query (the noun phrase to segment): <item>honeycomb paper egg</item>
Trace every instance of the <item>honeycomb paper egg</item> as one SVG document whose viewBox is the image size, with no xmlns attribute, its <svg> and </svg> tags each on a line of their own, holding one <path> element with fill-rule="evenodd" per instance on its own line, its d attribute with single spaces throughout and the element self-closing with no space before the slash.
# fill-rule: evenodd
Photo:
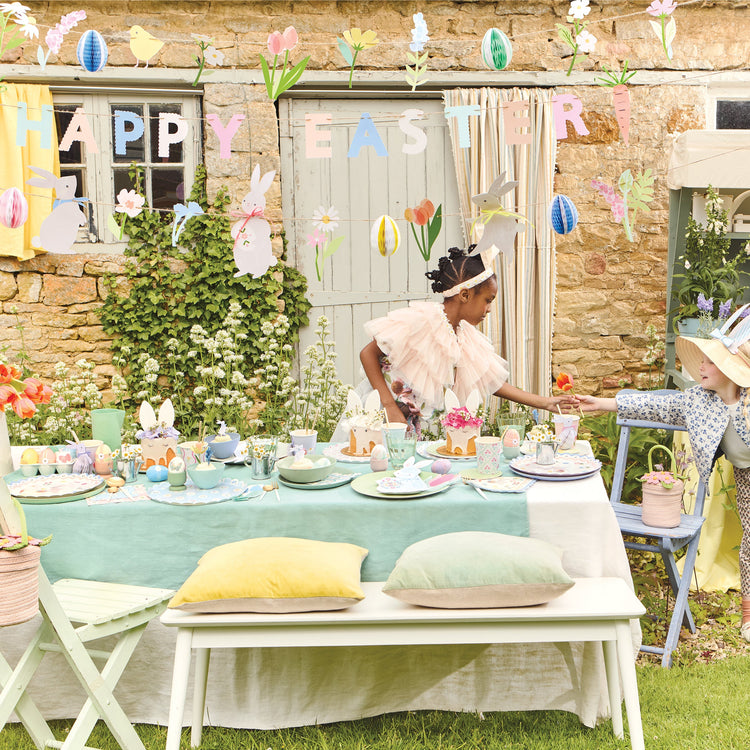
<svg viewBox="0 0 750 750">
<path fill-rule="evenodd" d="M 442 458 L 436 460 L 432 463 L 430 468 L 433 473 L 442 474 L 448 474 L 451 470 L 451 462 L 447 459 Z"/>
<path fill-rule="evenodd" d="M 39 455 L 35 449 L 31 448 L 26 448 L 23 452 L 20 459 L 20 463 L 25 464 L 35 464 L 39 463 Z"/>
<path fill-rule="evenodd" d="M 485 34 L 482 41 L 481 50 L 482 60 L 487 67 L 494 70 L 503 70 L 509 65 L 512 58 L 512 46 L 507 34 L 496 28 L 490 28 Z"/>
<path fill-rule="evenodd" d="M 553 229 L 557 234 L 564 235 L 570 232 L 576 227 L 578 220 L 578 212 L 576 207 L 572 200 L 566 196 L 562 195 L 557 195 L 551 201 L 548 212 L 549 219 Z"/>
<path fill-rule="evenodd" d="M 518 447 L 520 444 L 520 438 L 519 434 L 517 430 L 509 427 L 506 431 L 503 437 L 503 446 L 508 447 Z"/>
</svg>

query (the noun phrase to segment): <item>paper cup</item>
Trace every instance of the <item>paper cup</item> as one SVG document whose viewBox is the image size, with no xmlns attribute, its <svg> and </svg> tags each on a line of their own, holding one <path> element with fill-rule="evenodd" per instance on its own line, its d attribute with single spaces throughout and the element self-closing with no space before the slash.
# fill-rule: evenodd
<svg viewBox="0 0 750 750">
<path fill-rule="evenodd" d="M 580 415 L 564 414 L 554 414 L 553 419 L 555 430 L 555 435 L 561 449 L 567 450 L 575 447 L 580 419 Z"/>
<path fill-rule="evenodd" d="M 291 447 L 299 446 L 303 448 L 306 454 L 314 452 L 317 440 L 317 430 L 312 430 L 297 429 L 290 431 L 291 443 Z"/>
<path fill-rule="evenodd" d="M 487 474 L 497 473 L 500 468 L 500 463 L 503 452 L 502 442 L 499 437 L 491 436 L 480 437 L 475 438 L 475 444 L 477 460 L 477 467 L 479 472 Z"/>
</svg>

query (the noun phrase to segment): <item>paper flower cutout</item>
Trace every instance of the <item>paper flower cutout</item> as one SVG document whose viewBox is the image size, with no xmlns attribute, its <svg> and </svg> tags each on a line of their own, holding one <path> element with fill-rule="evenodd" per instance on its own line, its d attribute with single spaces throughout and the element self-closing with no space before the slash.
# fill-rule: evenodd
<svg viewBox="0 0 750 750">
<path fill-rule="evenodd" d="M 135 25 L 130 28 L 130 47 L 131 51 L 136 58 L 136 62 L 135 67 L 138 67 L 139 61 L 144 61 L 146 69 L 150 59 L 160 51 L 164 44 L 164 42 L 158 39 L 138 25 Z"/>
<path fill-rule="evenodd" d="M 512 46 L 510 41 L 506 34 L 497 28 L 490 28 L 485 34 L 482 41 L 481 50 L 482 60 L 487 67 L 494 70 L 503 70 L 509 65 L 512 58 Z"/>
<path fill-rule="evenodd" d="M 422 54 L 425 44 L 429 40 L 427 24 L 424 20 L 422 12 L 413 15 L 412 41 L 409 46 L 411 51 L 407 55 L 407 60 L 412 64 L 413 68 L 407 64 L 406 68 L 407 72 L 404 79 L 410 84 L 412 91 L 416 91 L 416 87 L 426 82 L 425 74 L 428 55 L 427 53 Z"/>
<path fill-rule="evenodd" d="M 5 190 L 0 196 L 0 223 L 6 227 L 12 229 L 20 228 L 28 219 L 28 201 L 18 188 L 12 187 Z"/>
<path fill-rule="evenodd" d="M 315 249 L 315 265 L 318 281 L 322 281 L 323 267 L 325 260 L 336 252 L 344 239 L 343 235 L 335 238 L 331 236 L 338 224 L 338 214 L 332 205 L 326 212 L 322 206 L 313 214 L 314 228 L 313 233 L 307 236 L 307 244 Z"/>
<path fill-rule="evenodd" d="M 633 242 L 632 227 L 635 223 L 638 210 L 651 211 L 648 205 L 653 199 L 653 188 L 654 178 L 651 174 L 651 169 L 646 169 L 645 172 L 638 174 L 634 179 L 629 169 L 625 170 L 621 175 L 618 181 L 618 186 L 621 196 L 616 194 L 613 188 L 602 181 L 594 179 L 591 184 L 603 196 L 610 206 L 615 221 L 623 224 L 628 241 Z M 632 209 L 632 218 L 628 213 Z"/>
<path fill-rule="evenodd" d="M 189 219 L 204 213 L 202 207 L 194 201 L 190 201 L 187 206 L 180 204 L 175 204 L 173 208 L 175 215 L 172 232 L 172 246 L 175 247 L 180 235 L 184 229 L 186 224 Z"/>
<path fill-rule="evenodd" d="M 344 40 L 337 37 L 339 50 L 350 68 L 349 83 L 348 87 L 352 89 L 352 81 L 354 68 L 359 52 L 375 47 L 379 42 L 376 31 L 368 30 L 363 32 L 358 28 L 353 28 L 344 32 Z"/>
<path fill-rule="evenodd" d="M 296 45 L 298 41 L 298 34 L 293 26 L 288 26 L 283 33 L 275 31 L 270 34 L 267 41 L 268 50 L 274 56 L 272 67 L 264 57 L 260 55 L 261 66 L 268 95 L 271 100 L 275 101 L 279 95 L 295 84 L 301 76 L 310 58 L 306 57 L 291 69 L 287 69 L 289 58 L 289 53 Z M 280 53 L 284 51 L 284 60 L 278 81 L 276 79 L 276 68 Z"/>
<path fill-rule="evenodd" d="M 80 37 L 77 47 L 77 58 L 79 63 L 83 69 L 89 72 L 97 72 L 103 69 L 106 64 L 108 57 L 108 49 L 105 40 L 99 32 L 94 30 L 87 30 Z"/>
<path fill-rule="evenodd" d="M 573 52 L 572 59 L 566 74 L 569 76 L 577 59 L 578 54 L 588 54 L 594 50 L 597 40 L 591 33 L 586 30 L 587 22 L 583 20 L 590 13 L 589 0 L 572 0 L 566 19 L 567 23 L 573 26 L 572 32 L 565 24 L 556 24 L 558 36 Z"/>
<path fill-rule="evenodd" d="M 404 213 L 404 217 L 409 223 L 415 240 L 422 256 L 426 260 L 430 260 L 431 249 L 440 233 L 442 225 L 442 204 L 436 210 L 433 203 L 427 199 L 423 199 L 416 208 L 407 208 Z M 416 232 L 415 225 L 420 227 L 420 237 Z M 428 230 L 425 235 L 425 226 Z"/>
<path fill-rule="evenodd" d="M 199 67 L 196 77 L 191 86 L 197 86 L 206 64 L 217 66 L 223 65 L 224 61 L 224 54 L 212 46 L 214 40 L 203 35 L 192 34 L 192 37 L 198 46 L 200 52 L 192 58 Z"/>
<path fill-rule="evenodd" d="M 671 15 L 677 7 L 677 3 L 673 0 L 653 0 L 646 12 L 660 20 L 649 22 L 656 36 L 661 40 L 667 59 L 671 61 L 673 53 L 671 45 L 676 35 L 676 23 L 674 19 Z M 669 21 L 665 20 L 669 17 Z"/>
<path fill-rule="evenodd" d="M 578 220 L 578 212 L 576 207 L 572 200 L 566 196 L 562 195 L 558 195 L 553 198 L 550 204 L 549 211 L 549 219 L 553 229 L 558 234 L 564 235 L 570 232 L 576 227 Z"/>
<path fill-rule="evenodd" d="M 24 37 L 28 39 L 37 38 L 39 32 L 34 18 L 27 15 L 29 8 L 18 2 L 0 4 L 0 59 L 5 52 L 14 49 L 24 43 Z M 0 82 L 4 78 L 0 76 Z"/>
<path fill-rule="evenodd" d="M 63 15 L 58 23 L 49 29 L 45 37 L 45 43 L 48 47 L 46 54 L 40 45 L 37 50 L 37 59 L 41 68 L 45 67 L 51 53 L 58 54 L 60 50 L 65 35 L 82 20 L 86 19 L 86 11 L 80 10 Z"/>
<path fill-rule="evenodd" d="M 108 223 L 109 228 L 116 240 L 124 240 L 124 232 L 125 216 L 133 218 L 139 215 L 142 211 L 145 201 L 145 197 L 139 194 L 134 190 L 128 190 L 124 188 L 117 194 L 117 204 L 115 207 L 115 212 L 123 214 L 120 225 L 117 222 L 114 215 L 110 215 Z"/>
<path fill-rule="evenodd" d="M 628 63 L 626 59 L 621 72 L 617 72 L 602 64 L 605 76 L 594 80 L 599 85 L 612 88 L 613 101 L 617 123 L 625 145 L 628 145 L 631 107 L 629 90 L 626 83 L 635 75 L 636 71 L 627 72 Z"/>
<path fill-rule="evenodd" d="M 384 258 L 394 254 L 400 245 L 400 234 L 395 221 L 389 215 L 381 215 L 373 224 L 371 231 L 371 244 Z"/>
</svg>

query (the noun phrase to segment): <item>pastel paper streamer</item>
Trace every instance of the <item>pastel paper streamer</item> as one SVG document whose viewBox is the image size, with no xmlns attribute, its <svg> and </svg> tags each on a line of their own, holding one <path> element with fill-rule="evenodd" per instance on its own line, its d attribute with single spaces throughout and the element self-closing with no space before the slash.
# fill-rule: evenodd
<svg viewBox="0 0 750 750">
<path fill-rule="evenodd" d="M 18 102 L 16 106 L 17 107 L 16 130 L 16 147 L 26 147 L 28 131 L 32 130 L 39 133 L 40 143 L 40 147 L 44 149 L 51 149 L 52 143 L 53 106 L 46 104 L 41 105 L 41 119 L 37 120 L 28 120 L 27 106 L 26 102 Z"/>
<path fill-rule="evenodd" d="M 578 135 L 588 135 L 589 131 L 586 126 L 581 117 L 583 109 L 583 105 L 580 99 L 576 96 L 571 93 L 552 96 L 554 123 L 555 121 L 556 140 L 567 139 L 567 120 L 573 124 L 575 130 Z M 565 105 L 570 105 L 570 109 L 565 109 Z"/>
<path fill-rule="evenodd" d="M 457 117 L 457 124 L 460 148 L 469 148 L 471 145 L 470 131 L 468 125 L 468 118 L 471 116 L 479 116 L 481 112 L 480 106 L 475 104 L 470 105 L 450 106 L 445 108 L 445 114 L 446 118 Z"/>
<path fill-rule="evenodd" d="M 27 200 L 23 194 L 18 188 L 10 187 L 3 192 L 0 196 L 0 221 L 6 228 L 15 229 L 20 227 L 28 220 L 28 204 Z"/>
<path fill-rule="evenodd" d="M 306 158 L 332 158 L 331 139 L 331 132 L 329 129 L 323 130 L 318 130 L 317 125 L 330 125 L 332 121 L 332 115 L 329 113 L 307 113 L 305 116 L 305 150 Z"/>
<path fill-rule="evenodd" d="M 416 154 L 423 152 L 427 145 L 427 136 L 424 130 L 412 124 L 412 121 L 423 119 L 424 113 L 421 109 L 405 109 L 398 121 L 399 128 L 406 136 L 415 139 L 412 143 L 405 143 L 402 147 L 402 152 L 409 155 Z"/>
</svg>

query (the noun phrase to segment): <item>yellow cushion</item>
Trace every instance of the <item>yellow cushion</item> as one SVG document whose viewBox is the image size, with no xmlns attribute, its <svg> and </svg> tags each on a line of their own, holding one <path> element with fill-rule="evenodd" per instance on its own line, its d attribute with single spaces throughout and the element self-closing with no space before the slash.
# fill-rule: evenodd
<svg viewBox="0 0 750 750">
<path fill-rule="evenodd" d="M 195 570 L 170 601 L 169 607 L 196 612 L 214 613 L 231 612 L 256 612 L 277 613 L 343 609 L 365 598 L 360 586 L 360 566 L 369 551 L 353 544 L 326 542 L 296 538 L 272 537 L 245 540 L 215 547 L 204 554 Z"/>
</svg>

